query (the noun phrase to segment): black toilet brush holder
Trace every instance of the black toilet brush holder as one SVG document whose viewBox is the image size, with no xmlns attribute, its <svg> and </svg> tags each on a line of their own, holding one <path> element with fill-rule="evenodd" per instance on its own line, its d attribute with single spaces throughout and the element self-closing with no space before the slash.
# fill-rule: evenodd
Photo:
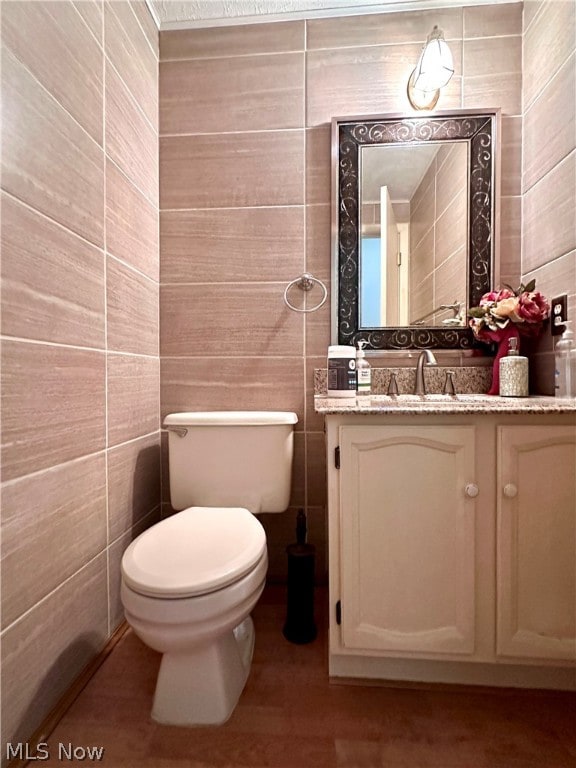
<svg viewBox="0 0 576 768">
<path fill-rule="evenodd" d="M 298 644 L 304 644 L 313 641 L 317 635 L 317 629 L 314 618 L 315 546 L 306 543 L 306 517 L 303 510 L 299 510 L 297 515 L 296 534 L 297 541 L 286 548 L 288 559 L 287 590 L 287 612 L 283 632 L 284 637 L 291 642 Z"/>
</svg>

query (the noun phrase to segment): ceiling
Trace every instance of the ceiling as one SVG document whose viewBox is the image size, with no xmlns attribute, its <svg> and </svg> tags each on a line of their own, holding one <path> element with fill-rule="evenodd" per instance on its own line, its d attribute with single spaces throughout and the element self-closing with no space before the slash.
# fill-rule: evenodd
<svg viewBox="0 0 576 768">
<path fill-rule="evenodd" d="M 399 11 L 415 11 L 443 7 L 503 3 L 511 0 L 457 0 L 407 0 L 328 0 L 146 0 L 149 7 L 160 29 L 164 30 L 194 28 L 310 18 L 317 18 Z"/>
<path fill-rule="evenodd" d="M 361 163 L 362 197 L 363 201 L 380 202 L 380 188 L 384 185 L 388 187 L 390 197 L 393 202 L 405 202 L 410 201 L 438 150 L 441 145 L 437 143 L 432 142 L 418 145 L 382 146 L 365 146 L 361 148 Z"/>
</svg>

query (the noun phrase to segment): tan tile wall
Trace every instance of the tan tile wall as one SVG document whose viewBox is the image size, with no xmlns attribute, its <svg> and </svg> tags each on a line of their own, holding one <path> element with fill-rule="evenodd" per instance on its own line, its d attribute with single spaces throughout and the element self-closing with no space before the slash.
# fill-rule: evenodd
<svg viewBox="0 0 576 768">
<path fill-rule="evenodd" d="M 576 4 L 557 0 L 527 0 L 524 5 L 523 50 L 523 131 L 524 139 L 522 181 L 523 202 L 522 223 L 522 272 L 524 281 L 536 278 L 538 290 L 550 298 L 564 294 L 568 294 L 568 315 L 574 320 L 576 316 Z M 531 355 L 532 389 L 545 393 L 553 394 L 553 338 L 545 333 Z"/>
<path fill-rule="evenodd" d="M 410 298 L 410 322 L 414 322 L 432 312 L 442 304 L 450 304 L 456 301 L 466 302 L 466 274 L 460 269 L 466 258 L 464 244 L 467 240 L 467 192 L 457 180 L 462 178 L 462 168 L 466 169 L 468 164 L 466 144 L 456 143 L 441 147 L 411 199 L 410 204 L 413 237 L 410 246 L 410 282 L 413 292 Z M 443 319 L 453 315 L 449 310 L 429 317 L 432 324 L 440 324 Z"/>
<path fill-rule="evenodd" d="M 451 304 L 457 301 L 465 303 L 467 298 L 466 275 L 461 265 L 466 262 L 466 247 L 462 244 L 467 242 L 468 220 L 467 192 L 456 182 L 462 169 L 467 167 L 468 159 L 465 145 L 456 143 L 450 146 L 444 144 L 437 157 L 438 170 L 436 182 L 436 213 L 434 254 L 435 258 L 434 283 L 434 306 L 438 307 L 443 304 Z M 450 310 L 439 314 L 435 319 L 441 323 L 443 319 L 453 316 Z"/>
<path fill-rule="evenodd" d="M 2 2 L 2 482 L 2 742 L 26 740 L 123 618 L 119 595 L 120 557 L 133 536 L 158 518 L 160 505 L 159 360 L 158 348 L 159 243 L 158 220 L 158 34 L 143 2 Z"/>
<path fill-rule="evenodd" d="M 306 270 L 330 283 L 331 118 L 337 116 L 409 111 L 405 88 L 423 42 L 435 23 L 442 26 L 453 50 L 457 72 L 441 97 L 439 108 L 501 107 L 503 115 L 502 236 L 505 246 L 503 278 L 517 282 L 520 273 L 522 5 L 518 3 L 490 7 L 482 6 L 222 28 L 164 32 L 160 34 L 161 386 L 162 416 L 174 410 L 232 408 L 292 409 L 299 414 L 292 507 L 307 507 L 311 542 L 317 545 L 317 570 L 321 576 L 325 568 L 325 468 L 322 419 L 313 413 L 313 368 L 323 367 L 330 338 L 330 305 L 308 315 L 292 313 L 281 300 L 286 283 Z M 294 514 L 264 517 L 270 548 L 272 578 L 284 579 L 286 566 L 285 546 L 294 539 Z M 302 296 L 294 289 L 290 298 L 298 303 Z"/>
</svg>

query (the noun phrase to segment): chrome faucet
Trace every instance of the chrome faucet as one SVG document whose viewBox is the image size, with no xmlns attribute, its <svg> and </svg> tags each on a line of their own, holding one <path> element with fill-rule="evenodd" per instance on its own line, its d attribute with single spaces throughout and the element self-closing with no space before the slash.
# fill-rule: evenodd
<svg viewBox="0 0 576 768">
<path fill-rule="evenodd" d="M 417 361 L 414 395 L 426 395 L 426 390 L 424 376 L 424 365 L 436 365 L 437 363 L 435 356 L 429 349 L 423 349 L 420 354 Z"/>
</svg>

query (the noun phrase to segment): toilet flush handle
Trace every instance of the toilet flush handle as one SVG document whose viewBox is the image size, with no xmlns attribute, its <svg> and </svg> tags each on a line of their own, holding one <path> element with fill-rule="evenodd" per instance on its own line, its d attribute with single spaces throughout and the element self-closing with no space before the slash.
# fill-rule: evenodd
<svg viewBox="0 0 576 768">
<path fill-rule="evenodd" d="M 186 436 L 188 431 L 187 428 L 178 426 L 166 426 L 165 429 L 172 432 L 176 433 L 179 437 L 184 437 Z"/>
</svg>

